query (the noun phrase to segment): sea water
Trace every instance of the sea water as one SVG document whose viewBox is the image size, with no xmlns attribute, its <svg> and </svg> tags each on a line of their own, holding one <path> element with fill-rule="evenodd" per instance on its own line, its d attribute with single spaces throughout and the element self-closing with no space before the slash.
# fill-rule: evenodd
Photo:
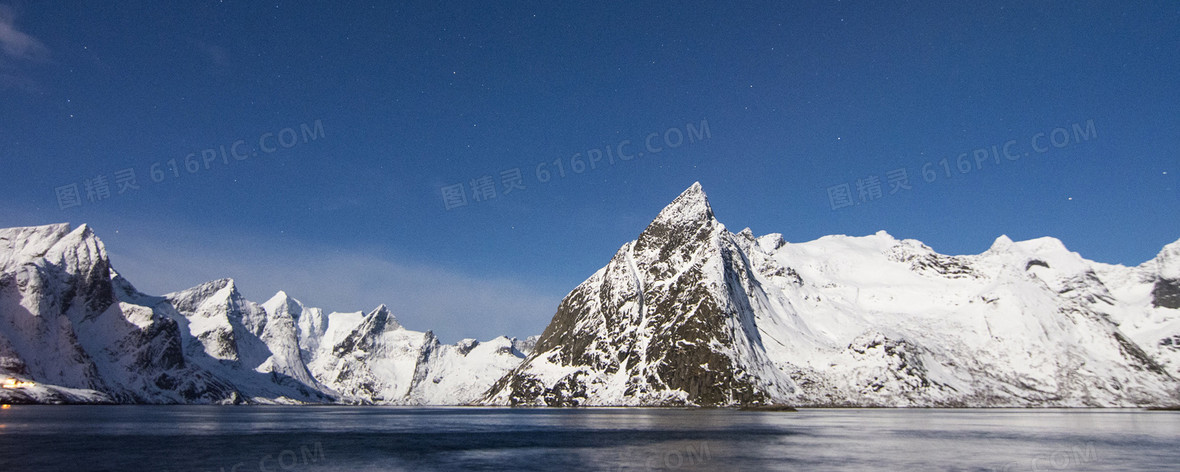
<svg viewBox="0 0 1180 472">
<path fill-rule="evenodd" d="M 1131 410 L 1048 410 L 806 409 L 795 412 L 742 411 L 718 409 L 546 409 L 230 406 L 10 406 L 0 409 L 0 471 L 192 471 L 207 472 L 488 470 L 621 471 L 794 471 L 877 470 L 1038 471 L 1175 470 L 1180 461 L 1180 412 Z"/>
</svg>

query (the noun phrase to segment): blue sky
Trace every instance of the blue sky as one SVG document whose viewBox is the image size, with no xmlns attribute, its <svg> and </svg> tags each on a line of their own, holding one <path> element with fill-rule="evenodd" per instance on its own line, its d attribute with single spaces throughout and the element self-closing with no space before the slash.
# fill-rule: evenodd
<svg viewBox="0 0 1180 472">
<path fill-rule="evenodd" d="M 1152 258 L 1164 244 L 1180 238 L 1180 87 L 1180 4 L 1173 2 L 887 2 L 743 2 L 739 5 L 626 2 L 512 2 L 508 6 L 479 2 L 180 2 L 163 9 L 158 2 L 0 2 L 0 227 L 89 222 L 106 243 L 116 268 L 149 294 L 178 290 L 218 277 L 234 277 L 247 297 L 261 302 L 280 288 L 311 305 L 338 311 L 366 310 L 385 302 L 410 329 L 432 329 L 444 339 L 538 334 L 563 295 L 603 265 L 683 189 L 700 180 L 723 224 L 801 242 L 832 234 L 868 235 L 882 229 L 951 254 L 981 253 L 1002 233 L 1018 240 L 1050 235 L 1092 260 L 1133 265 Z M 444 189 L 461 190 L 464 200 L 444 200 Z"/>
</svg>

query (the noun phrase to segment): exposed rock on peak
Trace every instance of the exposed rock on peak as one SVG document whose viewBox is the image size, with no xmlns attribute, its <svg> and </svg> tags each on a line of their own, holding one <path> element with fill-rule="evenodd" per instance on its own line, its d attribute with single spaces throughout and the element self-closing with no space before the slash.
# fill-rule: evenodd
<svg viewBox="0 0 1180 472">
<path fill-rule="evenodd" d="M 381 304 L 367 315 L 362 323 L 360 330 L 369 333 L 380 333 L 395 330 L 402 329 L 402 327 L 395 317 L 385 304 Z"/>
<path fill-rule="evenodd" d="M 872 406 L 1127 406 L 1176 402 L 1177 382 L 1156 359 L 1177 357 L 1166 347 L 1180 344 L 1180 335 L 1156 349 L 1144 350 L 1120 330 L 1118 322 L 1130 327 L 1138 318 L 1116 321 L 1113 313 L 1147 313 L 1148 308 L 1117 301 L 1093 263 L 1067 250 L 1057 239 L 1045 238 L 1017 243 L 1002 235 L 987 253 L 976 256 L 945 256 L 914 240 L 898 240 L 883 231 L 864 237 L 833 236 L 806 243 L 786 244 L 778 234 L 756 238 L 748 229 L 734 235 L 717 222 L 698 184 L 676 198 L 635 240 L 621 247 L 608 264 L 572 291 L 563 301 L 529 357 L 491 388 L 483 401 L 494 404 L 567 406 L 582 405 L 737 405 L 782 404 Z M 1133 338 L 1156 344 L 1157 332 L 1142 332 Z"/>
<path fill-rule="evenodd" d="M 644 233 L 651 233 L 657 237 L 674 232 L 684 232 L 707 225 L 716 224 L 713 212 L 701 185 L 697 182 L 684 191 L 658 214 Z"/>
<path fill-rule="evenodd" d="M 1152 290 L 1153 307 L 1161 308 L 1180 309 L 1180 239 L 1164 247 L 1156 257 L 1146 265 L 1154 268 L 1156 276 Z M 1179 345 L 1176 350 L 1180 350 Z"/>
</svg>

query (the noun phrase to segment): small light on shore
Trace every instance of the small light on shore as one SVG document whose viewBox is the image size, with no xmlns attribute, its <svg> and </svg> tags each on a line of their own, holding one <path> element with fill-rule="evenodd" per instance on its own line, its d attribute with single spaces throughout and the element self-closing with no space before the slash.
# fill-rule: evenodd
<svg viewBox="0 0 1180 472">
<path fill-rule="evenodd" d="M 7 377 L 1 384 L 0 382 L 0 387 L 7 389 L 14 389 L 35 386 L 35 383 L 30 381 L 21 381 L 11 377 Z"/>
</svg>

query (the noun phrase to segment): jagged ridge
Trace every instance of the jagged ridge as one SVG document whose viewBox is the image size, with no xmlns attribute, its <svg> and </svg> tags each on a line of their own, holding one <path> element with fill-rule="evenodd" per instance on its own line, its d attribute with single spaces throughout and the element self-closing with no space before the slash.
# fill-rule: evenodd
<svg viewBox="0 0 1180 472">
<path fill-rule="evenodd" d="M 443 345 L 432 335 L 403 328 L 384 305 L 366 315 L 343 313 L 324 314 L 322 310 L 306 307 L 281 291 L 262 305 L 243 299 L 232 279 L 222 279 L 160 297 L 143 295 L 112 269 L 101 241 L 84 225 L 74 229 L 64 224 L 0 230 L 0 375 L 37 383 L 33 386 L 0 390 L 0 401 L 27 403 L 97 402 L 104 403 L 326 403 L 459 404 L 473 401 L 497 378 L 520 362 L 529 344 L 502 337 L 483 344 L 469 339 L 455 345 Z"/>
<path fill-rule="evenodd" d="M 747 229 L 734 235 L 716 220 L 700 184 L 694 184 L 661 212 L 636 240 L 623 246 L 608 264 L 567 295 L 533 353 L 486 394 L 485 403 L 523 405 L 697 405 L 718 406 L 771 404 L 873 406 L 1132 406 L 1176 403 L 1178 397 L 1180 313 L 1172 308 L 1178 243 L 1169 246 L 1156 259 L 1133 269 L 1086 261 L 1053 237 L 1015 243 L 1002 235 L 988 252 L 973 256 L 946 256 L 914 240 L 898 240 L 883 232 L 863 238 L 832 236 L 801 244 L 788 244 L 777 234 L 757 238 Z"/>
</svg>

